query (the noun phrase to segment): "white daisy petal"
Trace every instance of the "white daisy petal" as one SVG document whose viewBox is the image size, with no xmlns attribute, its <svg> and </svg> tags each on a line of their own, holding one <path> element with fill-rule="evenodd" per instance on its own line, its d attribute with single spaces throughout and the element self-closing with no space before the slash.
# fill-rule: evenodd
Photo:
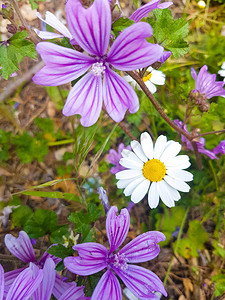
<svg viewBox="0 0 225 300">
<path fill-rule="evenodd" d="M 218 72 L 220 76 L 225 77 L 225 70 L 219 70 Z"/>
<path fill-rule="evenodd" d="M 167 172 L 166 173 L 173 178 L 177 180 L 188 181 L 192 181 L 193 179 L 193 175 L 189 172 L 188 171 L 173 169 L 175 170 L 167 170 Z"/>
<path fill-rule="evenodd" d="M 122 154 L 123 157 L 129 159 L 129 160 L 133 160 L 138 163 L 140 164 L 140 163 L 142 164 L 143 162 L 136 154 L 129 150 L 125 149 L 124 149 L 121 154 Z"/>
<path fill-rule="evenodd" d="M 148 79 L 145 83 L 145 84 L 152 94 L 154 94 L 157 90 L 156 86 L 149 80 Z"/>
<path fill-rule="evenodd" d="M 131 196 L 131 201 L 134 201 L 132 202 L 137 203 L 142 200 L 147 193 L 148 190 L 150 185 L 150 181 L 146 179 L 144 181 L 135 188 Z"/>
<path fill-rule="evenodd" d="M 131 144 L 130 142 L 133 152 L 134 150 L 134 152 L 139 158 L 141 160 L 144 162 L 147 162 L 148 160 L 148 159 L 144 153 L 142 148 L 139 142 L 134 140 L 135 141 L 131 141 Z"/>
<path fill-rule="evenodd" d="M 123 179 L 118 181 L 117 183 L 117 187 L 123 189 L 124 188 L 131 183 L 131 182 L 141 176 L 137 176 L 139 177 L 128 179 Z"/>
<path fill-rule="evenodd" d="M 165 162 L 163 161 L 167 161 L 176 156 L 181 150 L 181 144 L 177 143 L 179 142 L 169 141 L 166 146 L 164 151 L 160 157 L 160 161 Z"/>
<path fill-rule="evenodd" d="M 117 180 L 118 179 L 129 179 L 134 178 L 140 175 L 142 175 L 142 170 L 125 170 L 121 171 L 115 174 Z"/>
<path fill-rule="evenodd" d="M 157 184 L 156 182 L 152 182 L 148 193 L 148 202 L 151 209 L 156 208 L 158 206 L 159 202 L 159 194 L 157 188 Z"/>
<path fill-rule="evenodd" d="M 162 71 L 156 70 L 152 70 L 151 74 L 153 75 L 151 76 L 150 80 L 153 84 L 160 85 L 164 85 L 165 83 L 165 77 L 166 77 L 164 73 Z"/>
<path fill-rule="evenodd" d="M 142 170 L 143 166 L 144 163 L 142 162 L 140 163 L 133 160 L 131 159 L 123 158 L 121 159 L 120 159 L 119 163 L 124 167 L 129 169 L 133 169 Z"/>
<path fill-rule="evenodd" d="M 56 33 L 45 31 L 41 31 L 35 28 L 33 28 L 33 29 L 38 36 L 42 39 L 48 39 L 61 38 L 64 36 Z"/>
<path fill-rule="evenodd" d="M 124 195 L 126 196 L 130 196 L 132 194 L 136 187 L 138 187 L 142 182 L 146 180 L 143 176 L 138 178 L 137 179 L 132 181 L 124 190 Z"/>
<path fill-rule="evenodd" d="M 157 138 L 154 148 L 154 156 L 152 156 L 156 159 L 158 159 L 160 157 L 164 150 L 167 142 L 167 140 L 166 136 L 161 135 Z"/>
<path fill-rule="evenodd" d="M 186 155 L 180 155 L 178 156 L 177 156 L 173 158 L 172 158 L 168 161 L 164 162 L 167 169 L 184 169 L 188 168 L 191 164 L 189 160 L 189 157 Z"/>
<path fill-rule="evenodd" d="M 151 136 L 146 132 L 144 132 L 143 134 L 142 132 L 140 139 L 142 148 L 146 156 L 150 159 L 154 158 L 153 157 L 153 144 Z"/>
<path fill-rule="evenodd" d="M 165 181 L 175 189 L 179 190 L 177 191 L 185 192 L 189 192 L 190 188 L 190 186 L 186 183 L 183 181 L 177 180 L 167 175 L 164 178 Z"/>
<path fill-rule="evenodd" d="M 171 196 L 174 201 L 177 201 L 181 199 L 180 193 L 175 189 L 171 186 L 165 181 L 166 185 L 167 191 Z"/>
<path fill-rule="evenodd" d="M 157 189 L 160 196 L 160 197 L 166 206 L 170 207 L 174 207 L 175 205 L 175 203 L 172 197 L 172 195 L 168 189 L 167 188 L 166 182 L 163 180 L 159 182 L 157 182 Z"/>
</svg>

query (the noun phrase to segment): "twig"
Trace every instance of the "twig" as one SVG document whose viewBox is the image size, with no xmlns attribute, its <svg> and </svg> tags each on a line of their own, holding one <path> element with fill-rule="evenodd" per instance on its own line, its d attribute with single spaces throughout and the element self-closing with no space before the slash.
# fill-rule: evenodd
<svg viewBox="0 0 225 300">
<path fill-rule="evenodd" d="M 22 24 L 26 29 L 29 33 L 30 35 L 30 39 L 31 39 L 33 43 L 37 44 L 39 41 L 39 40 L 34 34 L 32 30 L 29 26 L 27 22 L 23 16 L 20 11 L 19 4 L 18 6 L 17 0 L 9 0 L 13 8 L 14 8 L 19 19 Z"/>
<path fill-rule="evenodd" d="M 213 131 L 200 134 L 196 135 L 197 136 L 192 137 L 192 141 L 193 140 L 196 138 L 202 137 L 208 135 L 220 133 L 224 133 L 225 131 L 225 129 L 223 129 L 221 130 Z"/>
<path fill-rule="evenodd" d="M 9 83 L 5 89 L 0 95 L 0 101 L 4 101 L 11 95 L 23 84 L 30 81 L 35 73 L 39 70 L 45 65 L 43 61 L 41 61 L 33 67 L 27 72 L 22 76 L 20 77 L 15 81 Z"/>
<path fill-rule="evenodd" d="M 153 105 L 159 113 L 164 120 L 173 128 L 178 132 L 183 135 L 190 141 L 192 140 L 192 138 L 190 134 L 175 124 L 165 113 L 160 105 L 156 100 L 155 98 L 149 90 L 142 79 L 134 72 L 132 71 L 127 71 L 127 72 L 139 85 L 142 89 Z"/>
<path fill-rule="evenodd" d="M 119 127 L 133 140 L 138 140 L 136 138 L 130 131 L 127 127 L 125 123 L 122 121 L 118 123 Z"/>
</svg>

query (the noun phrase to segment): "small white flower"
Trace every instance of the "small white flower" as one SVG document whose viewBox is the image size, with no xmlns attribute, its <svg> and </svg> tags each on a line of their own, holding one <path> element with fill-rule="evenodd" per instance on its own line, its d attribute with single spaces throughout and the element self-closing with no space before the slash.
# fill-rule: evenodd
<svg viewBox="0 0 225 300">
<path fill-rule="evenodd" d="M 193 175 L 189 172 L 182 170 L 190 167 L 189 157 L 186 155 L 181 155 L 177 156 L 181 149 L 181 145 L 177 142 L 173 141 L 167 141 L 167 137 L 162 135 L 158 137 L 154 146 L 150 136 L 147 132 L 141 133 L 140 142 L 132 141 L 131 144 L 132 151 L 125 149 L 121 152 L 123 157 L 120 161 L 120 164 L 127 169 L 116 173 L 117 185 L 118 188 L 124 188 L 124 192 L 125 196 L 131 196 L 131 201 L 137 203 L 143 199 L 148 192 L 148 203 L 151 208 L 157 208 L 160 197 L 166 206 L 171 207 L 176 206 L 174 201 L 178 201 L 181 197 L 178 191 L 187 192 L 191 189 L 186 182 L 193 180 Z"/>
<path fill-rule="evenodd" d="M 201 0 L 197 3 L 197 4 L 199 8 L 203 9 L 204 7 L 205 9 L 206 5 L 205 1 Z"/>
<path fill-rule="evenodd" d="M 221 67 L 221 70 L 218 71 L 218 73 L 221 77 L 225 77 L 225 66 L 225 62 L 224 61 Z M 225 82 L 225 78 L 224 79 L 223 81 Z"/>
<path fill-rule="evenodd" d="M 73 244 L 74 245 L 78 244 L 77 243 L 78 237 L 79 239 L 79 235 L 78 233 L 75 237 L 73 232 L 72 230 L 68 238 L 65 236 L 64 235 L 62 236 L 64 241 L 63 245 L 66 247 L 68 247 L 68 246 L 70 242 L 70 240 Z"/>
<path fill-rule="evenodd" d="M 153 95 L 157 90 L 157 89 L 155 85 L 164 85 L 165 83 L 165 74 L 161 71 L 153 69 L 155 68 L 150 67 L 147 69 L 147 73 L 146 76 L 143 77 L 143 80 L 150 91 Z M 137 83 L 131 76 L 127 75 L 125 75 L 124 78 L 130 83 L 133 88 L 136 87 L 141 90 L 140 86 Z"/>
<path fill-rule="evenodd" d="M 66 27 L 61 21 L 59 21 L 55 15 L 48 11 L 47 11 L 45 15 L 45 19 L 44 20 L 39 12 L 36 13 L 36 14 L 39 19 L 43 22 L 49 25 L 58 31 L 60 34 L 47 31 L 41 31 L 35 28 L 33 29 L 36 33 L 41 39 L 50 39 L 67 37 L 68 38 L 72 41 L 73 39 L 73 37 L 69 30 Z"/>
</svg>

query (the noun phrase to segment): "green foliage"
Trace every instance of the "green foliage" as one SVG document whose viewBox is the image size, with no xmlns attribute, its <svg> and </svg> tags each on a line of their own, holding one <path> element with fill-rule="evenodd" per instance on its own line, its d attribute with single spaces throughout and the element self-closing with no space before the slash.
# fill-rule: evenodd
<svg viewBox="0 0 225 300">
<path fill-rule="evenodd" d="M 116 37 L 118 36 L 120 32 L 121 32 L 125 29 L 135 23 L 133 22 L 135 21 L 128 19 L 130 18 L 119 18 L 118 20 L 114 22 L 112 27 L 113 29 L 113 31 Z"/>
<path fill-rule="evenodd" d="M 12 219 L 12 223 L 16 228 L 16 226 L 20 227 L 20 226 L 24 227 L 24 226 L 28 220 L 32 215 L 33 213 L 30 207 L 28 206 L 21 206 L 13 210 L 11 217 Z"/>
<path fill-rule="evenodd" d="M 216 297 L 220 296 L 224 294 L 225 286 L 225 274 L 219 274 L 217 275 L 216 275 L 212 277 L 212 281 L 214 282 L 215 286 L 215 290 L 214 294 Z"/>
<path fill-rule="evenodd" d="M 32 162 L 35 158 L 39 161 L 43 161 L 44 157 L 48 154 L 48 148 L 47 141 L 33 137 L 31 137 L 29 133 L 25 131 L 24 130 L 23 134 L 19 135 L 14 138 L 14 142 L 16 146 L 16 151 L 18 156 L 21 160 L 24 163 L 28 163 Z"/>
<path fill-rule="evenodd" d="M 8 79 L 11 74 L 15 71 L 19 70 L 19 64 L 25 56 L 33 58 L 36 58 L 36 52 L 35 45 L 26 39 L 28 33 L 24 31 L 23 32 L 19 32 L 12 36 L 7 43 L 7 45 L 3 44 L 0 45 L 0 64 L 2 67 L 2 76 L 4 79 Z"/>
<path fill-rule="evenodd" d="M 4 161 L 8 160 L 10 156 L 9 154 L 10 142 L 11 133 L 9 132 L 5 132 L 4 130 L 0 129 L 0 162 L 3 161 Z"/>
<path fill-rule="evenodd" d="M 153 11 L 155 18 L 147 18 L 148 23 L 152 26 L 153 30 L 153 35 L 156 39 L 158 43 L 164 47 L 172 52 L 175 58 L 177 58 L 181 55 L 187 54 L 188 49 L 188 43 L 183 39 L 187 36 L 189 29 L 189 25 L 185 17 L 177 19 L 173 19 L 172 12 L 168 9 L 156 9 Z"/>
<path fill-rule="evenodd" d="M 72 213 L 69 217 L 68 220 L 75 224 L 75 231 L 82 234 L 82 242 L 88 242 L 93 241 L 93 231 L 91 228 L 91 224 L 97 220 L 100 216 L 101 212 L 94 203 L 89 203 L 87 207 L 87 212 L 85 213 L 84 211 L 76 212 Z"/>
<path fill-rule="evenodd" d="M 29 0 L 29 2 L 31 6 L 32 9 L 38 9 L 38 4 L 35 2 L 42 1 L 40 2 L 44 2 L 47 0 L 37 0 L 39 1 L 33 0 Z"/>
<path fill-rule="evenodd" d="M 33 196 L 40 197 L 54 198 L 59 199 L 65 199 L 65 200 L 81 202 L 80 198 L 77 196 L 71 193 L 65 193 L 54 191 L 50 192 L 42 191 L 32 191 L 28 190 L 30 191 L 22 191 L 21 194 Z"/>
<path fill-rule="evenodd" d="M 156 221 L 156 225 L 155 223 L 156 230 L 160 230 L 161 231 L 165 234 L 166 238 L 167 239 L 163 242 L 161 242 L 161 246 L 169 244 L 170 241 L 172 236 L 172 233 L 176 231 L 179 226 L 181 225 L 185 212 L 184 208 L 180 206 L 176 206 L 178 207 L 173 207 L 169 212 L 167 208 L 164 209 L 164 215 L 163 215 L 160 213 L 159 213 L 155 215 Z"/>
<path fill-rule="evenodd" d="M 193 220 L 189 222 L 189 228 L 187 233 L 187 237 L 180 240 L 179 242 L 178 249 L 178 253 L 185 258 L 196 257 L 200 256 L 199 255 L 197 250 L 203 250 L 204 248 L 204 244 L 207 240 L 208 242 L 209 237 L 208 233 L 205 231 L 200 222 L 201 221 L 195 220 Z M 176 246 L 177 241 L 173 246 L 176 247 Z"/>
<path fill-rule="evenodd" d="M 71 248 L 73 247 L 68 248 L 60 244 L 52 246 L 49 250 L 48 248 L 48 253 L 55 256 L 60 258 L 63 259 L 69 256 L 72 256 L 74 252 L 75 251 Z"/>
</svg>

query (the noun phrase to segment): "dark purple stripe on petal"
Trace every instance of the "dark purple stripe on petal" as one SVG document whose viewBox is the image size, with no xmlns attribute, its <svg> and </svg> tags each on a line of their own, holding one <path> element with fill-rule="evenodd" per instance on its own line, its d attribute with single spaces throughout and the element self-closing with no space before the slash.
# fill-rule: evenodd
<svg viewBox="0 0 225 300">
<path fill-rule="evenodd" d="M 78 287 L 75 285 L 72 286 L 66 291 L 65 292 L 60 298 L 57 299 L 60 300 L 79 300 L 88 299 L 85 296 L 83 289 L 84 289 L 84 286 L 80 286 Z"/>
<path fill-rule="evenodd" d="M 67 19 L 68 25 L 75 38 L 77 42 L 84 50 L 90 54 L 94 55 L 101 56 L 105 54 L 107 50 L 109 42 L 111 27 L 111 14 L 109 2 L 108 0 L 95 0 L 93 4 L 87 9 L 84 8 L 78 0 L 68 0 L 66 7 Z"/>
<path fill-rule="evenodd" d="M 153 9 L 157 8 L 158 4 L 161 0 L 153 0 L 148 3 L 142 6 L 135 11 L 130 17 L 130 19 L 137 23 L 138 22 L 144 17 L 146 17 L 150 11 L 151 12 Z"/>
<path fill-rule="evenodd" d="M 109 254 L 116 250 L 124 241 L 126 237 L 129 230 L 130 221 L 130 217 L 128 212 L 127 209 L 122 209 L 119 215 L 117 217 L 116 213 L 118 212 L 118 208 L 116 206 L 112 206 L 109 211 L 107 215 L 106 224 L 106 229 L 107 235 L 110 245 L 110 249 Z"/>
<path fill-rule="evenodd" d="M 156 274 L 152 272 L 145 268 L 134 265 L 129 265 L 127 269 L 123 271 L 124 270 L 118 269 L 114 269 L 114 270 L 131 292 L 137 297 L 143 300 L 154 299 L 160 299 L 152 292 L 159 292 L 163 294 L 165 296 L 167 296 L 167 294 L 163 285 L 163 284 Z"/>
<path fill-rule="evenodd" d="M 0 300 L 4 299 L 3 298 L 4 292 L 5 281 L 4 278 L 4 270 L 1 264 L 0 265 Z"/>
<path fill-rule="evenodd" d="M 101 278 L 96 287 L 93 293 L 91 300 L 122 300 L 122 294 L 120 284 L 118 280 L 114 274 L 109 270 L 107 270 Z"/>
<path fill-rule="evenodd" d="M 142 22 L 133 25 L 124 30 L 117 38 L 110 49 L 108 53 L 107 61 L 111 64 L 116 68 L 120 70 L 129 71 L 146 67 L 159 60 L 163 53 L 163 47 L 155 44 L 148 43 L 145 39 L 152 35 L 152 29 L 150 25 L 146 23 Z"/>
<path fill-rule="evenodd" d="M 107 68 L 105 71 L 103 82 L 103 93 L 104 103 L 107 111 L 111 118 L 116 122 L 120 122 L 124 117 L 126 111 L 128 108 L 130 113 L 134 113 L 138 111 L 139 107 L 139 101 L 137 96 L 132 87 L 128 84 L 126 80 L 125 80 L 111 69 Z"/>
<path fill-rule="evenodd" d="M 81 117 L 80 121 L 83 126 L 87 127 L 93 125 L 98 119 L 101 111 L 102 105 L 102 81 L 101 76 L 95 76 L 90 72 L 84 76 L 72 89 L 69 94 L 65 105 L 63 109 L 63 114 L 69 116 L 80 113 Z"/>
</svg>

